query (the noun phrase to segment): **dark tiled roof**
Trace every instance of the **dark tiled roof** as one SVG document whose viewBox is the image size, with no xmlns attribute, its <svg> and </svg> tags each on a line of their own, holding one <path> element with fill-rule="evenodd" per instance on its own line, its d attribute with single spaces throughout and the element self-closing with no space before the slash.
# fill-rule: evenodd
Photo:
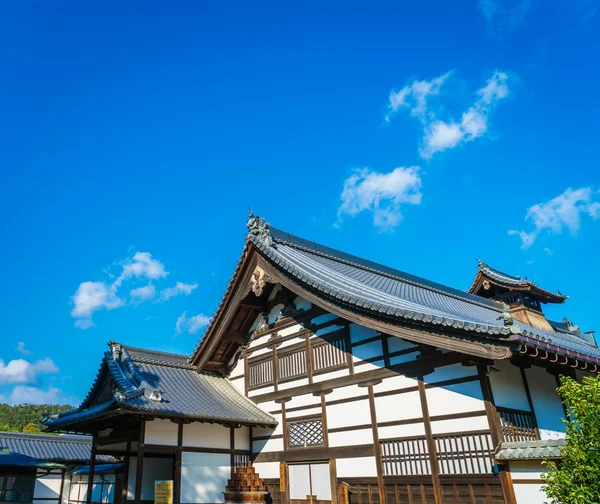
<svg viewBox="0 0 600 504">
<path fill-rule="evenodd" d="M 561 448 L 566 445 L 566 439 L 556 439 L 552 440 L 543 440 L 520 442 L 510 442 L 500 443 L 496 450 L 494 458 L 497 460 L 532 460 L 555 459 L 561 458 Z"/>
<path fill-rule="evenodd" d="M 38 459 L 5 449 L 0 449 L 0 466 L 26 467 L 47 469 L 64 468 L 64 465 Z"/>
<path fill-rule="evenodd" d="M 35 434 L 12 432 L 0 432 L 0 447 L 4 447 L 21 454 L 38 459 L 60 462 L 89 463 L 91 452 L 91 437 L 84 436 L 41 434 Z M 105 462 L 109 463 L 116 461 L 113 457 L 105 455 L 99 455 L 95 458 L 99 462 Z"/>
<path fill-rule="evenodd" d="M 428 325 L 446 326 L 455 330 L 476 333 L 483 337 L 495 340 L 508 336 L 515 341 L 521 336 L 529 342 L 539 342 L 547 347 L 551 344 L 567 353 L 572 352 L 595 359 L 600 359 L 600 349 L 575 336 L 559 332 L 545 332 L 516 320 L 513 325 L 504 325 L 501 316 L 504 309 L 504 304 L 433 282 L 293 236 L 277 229 L 271 228 L 270 233 L 274 246 L 260 236 L 249 234 L 247 238 L 266 258 L 288 277 L 324 298 L 375 317 Z"/>
<path fill-rule="evenodd" d="M 110 341 L 111 350 L 105 353 L 99 377 L 106 367 L 119 387 L 112 399 L 102 404 L 90 406 L 90 401 L 93 396 L 91 392 L 80 408 L 48 418 L 45 423 L 51 428 L 59 428 L 79 422 L 118 408 L 167 416 L 189 417 L 197 420 L 260 425 L 273 425 L 277 423 L 275 419 L 238 391 L 227 379 L 215 374 L 207 373 L 198 373 L 195 367 L 189 364 L 187 356 L 125 346 Z M 100 382 L 96 379 L 95 386 Z"/>
</svg>

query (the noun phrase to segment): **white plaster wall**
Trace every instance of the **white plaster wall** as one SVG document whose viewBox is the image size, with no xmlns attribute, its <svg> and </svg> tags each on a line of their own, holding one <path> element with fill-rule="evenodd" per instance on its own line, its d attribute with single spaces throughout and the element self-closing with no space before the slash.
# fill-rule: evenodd
<svg viewBox="0 0 600 504">
<path fill-rule="evenodd" d="M 154 500 L 154 482 L 157 480 L 173 480 L 173 460 L 166 458 L 156 458 L 144 457 L 143 463 L 142 482 L 142 500 Z M 131 457 L 130 461 L 128 482 L 127 489 L 128 499 L 134 499 L 135 495 L 136 477 L 137 461 L 137 457 Z"/>
<path fill-rule="evenodd" d="M 351 323 L 349 327 L 350 329 L 350 338 L 352 343 L 354 343 L 377 336 L 380 333 L 370 328 L 365 327 L 355 323 Z"/>
<path fill-rule="evenodd" d="M 234 445 L 236 450 L 240 449 L 243 450 L 250 450 L 249 432 L 249 428 L 244 426 L 234 429 Z"/>
<path fill-rule="evenodd" d="M 327 405 L 327 422 L 329 428 L 344 427 L 351 425 L 356 425 L 371 424 L 370 409 L 368 399 L 346 403 L 331 405 Z"/>
<path fill-rule="evenodd" d="M 338 478 L 365 477 L 377 477 L 376 463 L 374 455 L 373 457 L 348 458 L 342 459 L 337 459 L 336 462 L 337 474 Z"/>
<path fill-rule="evenodd" d="M 183 452 L 182 457 L 181 480 L 181 503 L 220 503 L 224 502 L 224 497 L 223 493 L 228 480 L 231 474 L 230 463 L 230 455 L 226 454 L 213 454 L 189 452 Z"/>
<path fill-rule="evenodd" d="M 327 334 L 337 331 L 342 330 L 344 327 L 340 325 L 331 325 L 316 331 L 314 336 L 311 336 L 311 338 L 324 336 Z"/>
<path fill-rule="evenodd" d="M 371 362 L 363 362 L 358 359 L 354 358 L 355 366 L 355 374 L 363 373 L 369 371 L 377 369 L 381 369 L 385 367 L 385 363 L 383 359 Z M 357 366 L 357 360 L 362 364 L 359 366 Z"/>
<path fill-rule="evenodd" d="M 407 377 L 402 375 L 395 376 L 383 379 L 382 382 L 374 386 L 373 389 L 375 393 L 393 390 L 401 390 L 405 388 L 413 387 L 417 386 L 418 383 L 416 379 Z"/>
<path fill-rule="evenodd" d="M 364 429 L 341 432 L 328 433 L 329 443 L 330 447 L 349 446 L 367 444 L 373 444 L 373 432 L 371 428 Z"/>
<path fill-rule="evenodd" d="M 308 385 L 308 378 L 303 378 L 295 380 L 278 384 L 278 388 L 279 390 L 283 390 L 292 388 L 302 386 Z"/>
<path fill-rule="evenodd" d="M 381 340 L 378 340 L 363 344 L 352 348 L 352 352 L 353 356 L 355 362 L 362 360 L 379 357 L 383 355 L 383 348 Z M 363 371 L 361 368 L 361 372 Z"/>
<path fill-rule="evenodd" d="M 279 335 L 283 337 L 288 335 L 293 334 L 301 330 L 304 326 L 301 324 L 296 324 L 291 326 L 277 331 Z M 299 339 L 294 339 L 290 341 L 294 341 L 298 343 Z"/>
<path fill-rule="evenodd" d="M 414 391 L 392 396 L 375 397 L 376 416 L 378 423 L 403 419 L 416 418 L 422 418 L 422 412 L 419 395 L 418 391 Z"/>
<path fill-rule="evenodd" d="M 253 446 L 252 453 L 269 452 L 276 452 L 283 451 L 284 447 L 284 443 L 282 438 L 274 439 L 271 438 L 266 440 L 257 440 L 253 442 Z"/>
<path fill-rule="evenodd" d="M 62 478 L 62 474 L 53 474 L 45 475 L 45 472 L 38 471 L 34 489 L 34 500 L 39 499 L 46 499 L 53 498 L 58 499 L 60 492 Z"/>
<path fill-rule="evenodd" d="M 561 421 L 565 418 L 564 411 L 560 397 L 556 391 L 557 386 L 555 377 L 546 372 L 545 369 L 535 366 L 525 370 L 541 439 L 553 439 L 565 437 L 565 424 Z"/>
<path fill-rule="evenodd" d="M 280 469 L 279 462 L 263 462 L 261 463 L 254 463 L 253 466 L 258 474 L 260 478 L 265 479 L 274 478 L 278 479 L 280 476 Z"/>
<path fill-rule="evenodd" d="M 524 386 L 520 372 L 520 369 L 512 364 L 507 360 L 496 360 L 492 367 L 498 370 L 491 369 L 489 375 L 493 395 L 496 406 L 517 409 L 525 411 L 529 411 L 529 406 Z"/>
<path fill-rule="evenodd" d="M 483 430 L 489 430 L 489 423 L 486 415 L 476 417 L 457 419 L 432 421 L 431 424 L 433 434 L 438 434 L 460 432 L 465 432 Z"/>
<path fill-rule="evenodd" d="M 469 382 L 446 386 L 436 387 L 426 389 L 426 395 L 430 416 L 477 411 L 485 409 L 481 388 L 479 381 Z"/>
<path fill-rule="evenodd" d="M 156 419 L 146 423 L 145 432 L 145 444 L 152 444 L 172 446 L 177 446 L 178 436 L 178 426 L 177 424 L 165 419 Z"/>
<path fill-rule="evenodd" d="M 70 475 L 66 475 L 65 478 L 63 490 L 63 495 L 61 503 L 66 504 L 68 503 L 70 494 L 71 479 Z"/>
<path fill-rule="evenodd" d="M 183 425 L 183 446 L 210 448 L 230 448 L 230 429 L 219 424 L 212 424 L 206 423 L 195 422 Z"/>
<path fill-rule="evenodd" d="M 532 480 L 532 483 L 514 483 L 514 487 L 517 504 L 542 504 L 548 501 L 546 495 L 542 490 L 543 485 L 536 481 L 540 479 L 543 472 L 543 467 L 539 461 L 528 461 L 524 462 L 513 462 L 509 463 L 510 472 L 513 480 Z"/>
<path fill-rule="evenodd" d="M 313 382 L 318 382 L 341 377 L 349 376 L 349 369 L 345 368 L 337 371 L 327 373 L 319 374 L 313 376 Z"/>
<path fill-rule="evenodd" d="M 244 373 L 244 360 L 241 356 L 232 370 L 230 376 L 231 378 L 239 376 L 242 376 Z"/>
<path fill-rule="evenodd" d="M 389 439 L 402 437 L 413 436 L 425 435 L 425 431 L 424 424 L 421 422 L 418 423 L 384 427 L 379 427 L 378 430 L 379 439 Z"/>
<path fill-rule="evenodd" d="M 313 407 L 320 406 L 320 397 L 315 396 L 311 394 L 304 394 L 302 395 L 294 396 L 291 400 L 286 402 L 286 409 L 294 408 L 298 407 L 315 406 Z M 331 396 L 327 394 L 326 398 L 328 401 Z M 281 405 L 274 403 L 280 408 Z M 264 407 L 261 403 L 261 407 L 265 408 Z"/>
<path fill-rule="evenodd" d="M 243 395 L 245 395 L 245 377 L 242 377 L 242 378 L 234 380 L 231 381 L 231 384 Z"/>
<path fill-rule="evenodd" d="M 460 364 L 455 364 L 453 365 L 436 368 L 434 372 L 426 376 L 423 380 L 427 383 L 434 383 L 458 378 L 469 377 L 475 377 L 478 375 L 476 366 L 463 366 Z"/>
<path fill-rule="evenodd" d="M 284 341 L 281 342 L 277 348 L 278 351 L 287 347 L 295 345 L 302 343 L 306 344 L 306 341 L 303 336 L 302 338 L 298 337 L 299 338 L 294 338 Z M 290 334 L 295 331 L 288 331 L 288 334 Z M 280 336 L 283 336 L 283 334 L 279 333 Z"/>
<path fill-rule="evenodd" d="M 313 408 L 290 412 L 291 413 L 286 413 L 287 420 L 291 420 L 295 418 L 300 417 L 312 415 L 319 416 L 322 414 L 322 408 L 320 405 Z"/>
<path fill-rule="evenodd" d="M 275 391 L 274 386 L 263 386 L 248 391 L 248 397 L 250 398 L 261 395 L 274 392 Z"/>
<path fill-rule="evenodd" d="M 418 347 L 414 343 L 405 340 L 399 337 L 396 336 L 388 338 L 388 348 L 390 353 L 396 352 L 409 349 L 415 349 Z M 414 354 L 412 357 L 414 358 Z"/>
<path fill-rule="evenodd" d="M 264 347 L 266 348 L 262 348 L 252 351 L 249 355 L 249 357 L 255 357 L 263 355 L 272 353 L 272 348 L 268 347 Z M 266 342 L 266 340 L 261 343 L 261 344 Z"/>
</svg>

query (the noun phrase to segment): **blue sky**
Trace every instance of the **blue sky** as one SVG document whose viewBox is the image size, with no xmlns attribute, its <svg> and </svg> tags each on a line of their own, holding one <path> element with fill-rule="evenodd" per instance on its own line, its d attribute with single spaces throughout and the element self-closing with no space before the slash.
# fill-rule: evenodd
<svg viewBox="0 0 600 504">
<path fill-rule="evenodd" d="M 471 2 L 303 3 L 297 5 L 232 3 L 202 7 L 199 2 L 139 3 L 22 2 L 4 5 L 0 23 L 0 158 L 1 260 L 0 321 L 1 325 L 0 402 L 76 402 L 85 397 L 109 340 L 177 352 L 191 352 L 218 303 L 242 248 L 248 206 L 277 228 L 465 290 L 474 276 L 477 257 L 506 272 L 526 275 L 543 286 L 570 295 L 567 304 L 547 310 L 555 320 L 566 316 L 585 330 L 600 329 L 595 299 L 599 270 L 596 252 L 600 243 L 599 144 L 598 140 L 600 19 L 599 1 L 475 0 Z"/>
</svg>

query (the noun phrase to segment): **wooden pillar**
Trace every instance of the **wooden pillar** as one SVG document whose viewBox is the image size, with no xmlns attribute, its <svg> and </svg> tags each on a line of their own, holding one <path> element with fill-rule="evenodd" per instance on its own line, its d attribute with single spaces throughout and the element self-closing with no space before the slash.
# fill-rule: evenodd
<svg viewBox="0 0 600 504">
<path fill-rule="evenodd" d="M 124 468 L 123 483 L 123 487 L 121 493 L 121 502 L 124 504 L 126 503 L 128 495 L 129 471 L 130 467 L 131 449 L 131 441 L 127 441 L 126 446 L 126 453 L 124 459 Z"/>
<path fill-rule="evenodd" d="M 66 475 L 66 469 L 62 469 L 61 472 L 61 481 L 59 493 L 58 504 L 62 504 L 63 495 L 64 487 L 64 482 Z"/>
<path fill-rule="evenodd" d="M 538 427 L 537 418 L 532 399 L 528 382 L 526 374 L 526 371 L 524 367 L 520 367 L 520 370 L 523 383 L 530 410 L 532 415 L 532 419 L 533 425 L 537 439 L 540 439 L 539 429 Z"/>
<path fill-rule="evenodd" d="M 175 454 L 175 461 L 173 491 L 173 496 L 174 504 L 180 504 L 181 496 L 181 481 L 182 459 L 183 433 L 184 424 L 179 422 L 178 427 L 178 433 L 177 448 Z"/>
<path fill-rule="evenodd" d="M 235 432 L 234 427 L 230 427 L 230 448 L 231 452 L 230 457 L 230 472 L 232 479 L 233 477 L 236 469 L 235 464 L 235 456 L 233 452 L 234 452 L 235 448 Z"/>
<path fill-rule="evenodd" d="M 496 448 L 503 439 L 498 415 L 494 401 L 492 389 L 487 370 L 485 365 L 479 364 L 478 370 L 484 403 L 490 429 L 492 441 L 492 445 Z M 516 497 L 510 473 L 506 464 L 500 464 L 498 467 L 498 473 L 501 486 L 504 497 L 505 504 L 516 504 Z"/>
<path fill-rule="evenodd" d="M 86 500 L 86 504 L 91 504 L 92 500 L 92 496 L 94 475 L 95 466 L 96 450 L 96 446 L 95 439 L 93 439 L 92 443 L 89 468 L 88 480 Z"/>
<path fill-rule="evenodd" d="M 144 451 L 145 429 L 145 420 L 141 420 L 140 431 L 137 454 L 136 462 L 136 478 L 134 504 L 140 504 L 142 499 L 142 487 L 143 469 Z"/>
<path fill-rule="evenodd" d="M 434 495 L 436 504 L 443 504 L 443 496 L 439 476 L 439 465 L 436 446 L 432 432 L 425 387 L 423 377 L 418 377 L 418 389 L 420 400 L 425 431 L 432 477 L 432 482 L 434 491 Z"/>
<path fill-rule="evenodd" d="M 373 385 L 369 383 L 368 386 L 368 391 L 370 411 L 373 436 L 374 454 L 376 461 L 376 466 L 378 486 L 379 496 L 381 504 L 386 504 L 386 495 L 383 477 L 383 463 L 381 453 L 381 446 L 379 440 L 377 422 L 376 409 L 373 389 Z"/>
</svg>

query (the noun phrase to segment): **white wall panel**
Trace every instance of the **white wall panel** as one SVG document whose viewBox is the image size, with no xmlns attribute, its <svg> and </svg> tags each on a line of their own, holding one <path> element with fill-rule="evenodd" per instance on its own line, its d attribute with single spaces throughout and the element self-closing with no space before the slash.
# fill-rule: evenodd
<svg viewBox="0 0 600 504">
<path fill-rule="evenodd" d="M 244 426 L 234 429 L 234 443 L 235 449 L 248 450 L 250 449 L 249 432 L 249 428 Z"/>
<path fill-rule="evenodd" d="M 278 388 L 279 390 L 283 390 L 293 388 L 295 387 L 308 385 L 308 378 L 304 378 L 300 379 L 288 382 L 280 383 L 278 384 Z"/>
<path fill-rule="evenodd" d="M 226 454 L 214 454 L 183 452 L 182 457 L 181 480 L 181 502 L 186 503 L 220 503 L 224 502 L 224 497 L 223 493 L 228 480 L 230 476 L 230 455 Z"/>
<path fill-rule="evenodd" d="M 263 462 L 261 463 L 254 463 L 253 466 L 255 470 L 261 479 L 277 478 L 277 480 L 280 476 L 280 467 L 279 462 Z"/>
<path fill-rule="evenodd" d="M 38 471 L 38 474 L 35 482 L 34 491 L 34 499 L 49 499 L 51 498 L 58 499 L 60 492 L 62 478 L 62 474 L 50 474 L 46 475 L 45 472 Z"/>
<path fill-rule="evenodd" d="M 419 395 L 418 391 L 414 391 L 392 396 L 375 397 L 376 414 L 378 423 L 403 419 L 414 418 L 422 418 L 422 412 Z"/>
<path fill-rule="evenodd" d="M 365 327 L 355 323 L 351 323 L 349 327 L 350 327 L 350 334 L 351 342 L 354 343 L 377 336 L 380 333 L 370 328 Z"/>
<path fill-rule="evenodd" d="M 351 425 L 371 424 L 370 409 L 368 400 L 362 400 L 360 401 L 356 401 L 328 406 L 327 407 L 327 420 L 329 428 L 344 427 Z"/>
<path fill-rule="evenodd" d="M 274 439 L 271 438 L 267 440 L 259 440 L 253 442 L 253 446 L 252 453 L 269 452 L 274 452 L 283 451 L 284 447 L 284 443 L 282 438 Z"/>
<path fill-rule="evenodd" d="M 519 367 L 513 365 L 507 360 L 496 360 L 492 367 L 496 369 L 490 369 L 489 377 L 496 406 L 529 411 L 529 406 Z"/>
<path fill-rule="evenodd" d="M 430 416 L 477 411 L 485 409 L 481 388 L 479 381 L 463 383 L 452 385 L 426 389 L 426 394 Z"/>
<path fill-rule="evenodd" d="M 465 432 L 481 430 L 488 430 L 490 426 L 486 415 L 476 417 L 434 421 L 431 424 L 433 434 L 451 433 L 460 432 Z"/>
<path fill-rule="evenodd" d="M 389 439 L 403 437 L 416 436 L 425 435 L 425 430 L 424 425 L 421 421 L 420 423 L 414 423 L 403 425 L 392 426 L 384 427 L 379 427 L 378 429 L 379 439 Z"/>
<path fill-rule="evenodd" d="M 357 385 L 348 385 L 350 386 L 339 387 L 334 389 L 331 393 L 326 396 L 327 402 L 331 401 L 350 398 L 351 397 L 355 397 L 366 396 L 368 390 L 364 387 L 360 387 Z M 292 402 L 295 400 L 294 398 Z"/>
<path fill-rule="evenodd" d="M 381 340 L 371 341 L 371 342 L 362 344 L 358 346 L 352 348 L 352 353 L 354 357 L 354 361 L 356 362 L 361 360 L 365 360 L 382 356 L 383 354 L 383 348 Z"/>
<path fill-rule="evenodd" d="M 321 405 L 320 405 L 313 408 L 305 409 L 297 411 L 293 411 L 289 413 L 286 413 L 286 417 L 288 421 L 298 417 L 309 416 L 320 416 L 322 413 L 322 409 Z"/>
<path fill-rule="evenodd" d="M 390 353 L 392 353 L 400 351 L 414 348 L 415 349 L 417 348 L 415 343 L 404 340 L 399 337 L 395 336 L 388 338 L 388 348 Z M 413 357 L 414 359 L 414 354 Z"/>
<path fill-rule="evenodd" d="M 292 334 L 296 333 L 302 329 L 303 329 L 303 325 L 299 324 L 296 324 L 291 326 L 277 331 L 279 335 L 279 336 L 283 337 Z M 291 341 L 297 341 L 298 343 L 299 339 L 296 339 Z"/>
<path fill-rule="evenodd" d="M 245 395 L 245 376 L 240 379 L 232 380 L 231 382 L 234 387 L 243 395 Z"/>
<path fill-rule="evenodd" d="M 381 383 L 374 386 L 373 388 L 375 393 L 393 390 L 400 390 L 405 388 L 414 387 L 418 385 L 417 379 L 411 378 L 401 375 L 397 375 L 395 376 L 383 379 Z"/>
<path fill-rule="evenodd" d="M 555 378 L 540 367 L 534 366 L 525 370 L 535 413 L 540 433 L 541 439 L 553 439 L 565 437 L 565 426 L 562 422 L 565 416 L 563 406 L 560 397 L 556 391 L 557 386 Z"/>
<path fill-rule="evenodd" d="M 152 444 L 172 446 L 177 446 L 178 436 L 178 425 L 166 419 L 156 419 L 146 423 L 145 430 L 145 444 Z"/>
<path fill-rule="evenodd" d="M 376 477 L 377 475 L 376 464 L 375 457 L 362 457 L 360 458 L 353 458 L 337 459 L 336 462 L 337 474 L 338 478 L 363 477 Z"/>
<path fill-rule="evenodd" d="M 219 424 L 213 424 L 197 422 L 183 425 L 183 445 L 193 447 L 216 448 L 223 448 L 228 449 L 230 446 L 230 429 Z"/>
<path fill-rule="evenodd" d="M 424 378 L 426 383 L 432 383 L 470 376 L 477 377 L 478 375 L 477 368 L 474 366 L 463 366 L 460 364 L 455 364 L 453 365 L 440 367 L 435 369 L 435 371 Z"/>
<path fill-rule="evenodd" d="M 543 485 L 534 481 L 540 479 L 543 472 L 543 467 L 540 461 L 529 461 L 525 462 L 510 462 L 509 466 L 511 474 L 513 480 L 532 480 L 531 482 L 525 483 L 515 483 L 514 487 L 517 504 L 542 504 L 546 502 L 547 498 L 545 494 L 541 489 Z"/>
<path fill-rule="evenodd" d="M 172 459 L 162 458 L 154 458 L 144 457 L 143 463 L 142 484 L 142 500 L 154 500 L 154 482 L 157 480 L 172 480 L 173 476 L 173 463 Z M 137 461 L 137 457 L 131 457 L 130 461 L 128 483 L 127 489 L 128 499 L 134 499 L 135 495 Z"/>
<path fill-rule="evenodd" d="M 315 406 L 320 405 L 320 398 L 315 396 L 311 394 L 305 394 L 301 395 L 295 396 L 291 399 L 292 400 L 285 403 L 287 409 L 292 408 L 308 406 Z M 328 399 L 331 395 L 327 395 L 326 398 Z M 280 408 L 279 404 L 276 405 Z M 263 404 L 260 406 L 263 407 Z"/>
<path fill-rule="evenodd" d="M 373 433 L 371 428 L 367 429 L 353 430 L 349 431 L 329 433 L 329 444 L 331 447 L 344 446 L 349 446 L 365 444 L 373 444 Z"/>
</svg>

